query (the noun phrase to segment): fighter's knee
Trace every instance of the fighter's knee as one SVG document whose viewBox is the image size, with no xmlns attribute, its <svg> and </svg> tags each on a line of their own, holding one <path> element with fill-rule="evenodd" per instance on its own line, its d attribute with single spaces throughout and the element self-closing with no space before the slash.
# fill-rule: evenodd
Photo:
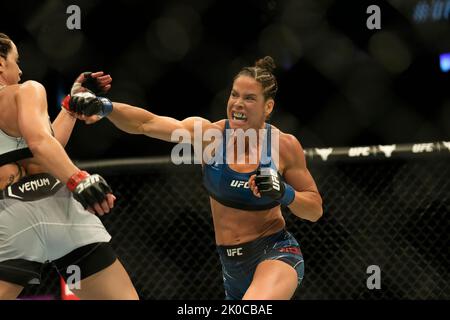
<svg viewBox="0 0 450 320">
<path fill-rule="evenodd" d="M 13 300 L 17 298 L 21 291 L 22 291 L 23 287 L 18 285 L 7 282 L 1 281 L 0 279 L 0 300 Z"/>
</svg>

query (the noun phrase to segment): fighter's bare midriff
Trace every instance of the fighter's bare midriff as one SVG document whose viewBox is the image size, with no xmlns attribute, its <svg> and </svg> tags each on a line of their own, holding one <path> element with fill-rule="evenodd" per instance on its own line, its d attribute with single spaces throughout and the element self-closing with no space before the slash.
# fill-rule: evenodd
<svg viewBox="0 0 450 320">
<path fill-rule="evenodd" d="M 215 232 L 215 240 L 217 245 L 236 245 L 252 241 L 259 238 L 273 234 L 281 230 L 285 227 L 285 222 L 279 205 L 270 209 L 253 211 L 237 209 L 223 205 L 210 197 L 211 208 Z M 257 164 L 249 163 L 249 155 L 245 154 L 245 164 L 231 163 L 226 164 L 232 170 L 241 173 L 249 173 L 254 171 L 258 168 L 260 147 L 258 149 Z M 283 173 L 284 162 L 282 157 L 280 157 L 279 167 L 279 171 Z M 225 121 L 215 123 L 223 130 L 225 126 Z"/>
<path fill-rule="evenodd" d="M 215 232 L 216 244 L 221 245 L 237 245 L 243 243 L 249 242 L 261 237 L 276 233 L 285 227 L 285 222 L 279 206 L 266 210 L 250 211 L 237 209 L 225 206 L 213 199 L 210 199 Z"/>
</svg>

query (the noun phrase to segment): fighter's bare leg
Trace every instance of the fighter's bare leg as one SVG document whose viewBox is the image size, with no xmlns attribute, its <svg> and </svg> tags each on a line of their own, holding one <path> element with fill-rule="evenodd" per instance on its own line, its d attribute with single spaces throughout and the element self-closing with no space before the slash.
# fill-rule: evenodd
<svg viewBox="0 0 450 320">
<path fill-rule="evenodd" d="M 23 289 L 23 287 L 19 285 L 4 281 L 0 280 L 0 300 L 12 300 L 16 299 Z"/>
<path fill-rule="evenodd" d="M 117 258 L 114 263 L 108 267 L 80 281 L 80 289 L 70 289 L 74 294 L 81 299 L 88 300 L 138 300 L 139 297 L 126 271 L 120 261 Z"/>
<path fill-rule="evenodd" d="M 251 284 L 244 295 L 243 300 L 286 300 L 291 299 L 294 294 L 298 284 L 297 273 L 293 267 L 282 261 L 276 260 L 265 260 L 258 265 Z"/>
</svg>

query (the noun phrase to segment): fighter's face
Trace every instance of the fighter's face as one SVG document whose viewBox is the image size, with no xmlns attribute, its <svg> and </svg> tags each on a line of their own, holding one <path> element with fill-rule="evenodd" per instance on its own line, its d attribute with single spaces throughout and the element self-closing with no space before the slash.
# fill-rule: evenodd
<svg viewBox="0 0 450 320">
<path fill-rule="evenodd" d="M 11 85 L 19 83 L 22 73 L 19 67 L 19 56 L 17 48 L 12 41 L 12 48 L 9 52 L 6 58 L 0 57 L 0 74 L 6 85 Z"/>
<path fill-rule="evenodd" d="M 234 82 L 227 105 L 227 115 L 230 123 L 230 127 L 234 129 L 241 128 L 244 130 L 251 128 L 259 129 L 263 127 L 266 117 L 272 110 L 274 103 L 272 99 L 265 100 L 263 93 L 262 85 L 257 81 L 251 77 L 245 76 L 239 76 Z"/>
</svg>

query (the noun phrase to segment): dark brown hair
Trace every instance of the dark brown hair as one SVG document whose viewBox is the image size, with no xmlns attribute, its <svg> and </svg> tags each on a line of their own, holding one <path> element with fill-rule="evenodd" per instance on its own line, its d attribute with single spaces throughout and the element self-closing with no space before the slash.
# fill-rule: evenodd
<svg viewBox="0 0 450 320">
<path fill-rule="evenodd" d="M 12 41 L 6 34 L 2 33 L 0 33 L 0 56 L 6 59 L 9 52 L 11 51 L 12 47 Z"/>
<path fill-rule="evenodd" d="M 234 80 L 240 76 L 248 76 L 253 78 L 261 84 L 263 88 L 263 93 L 266 100 L 270 98 L 274 99 L 278 88 L 277 82 L 275 76 L 273 75 L 273 71 L 276 67 L 273 57 L 267 56 L 263 58 L 256 61 L 255 66 L 251 67 L 245 67 L 235 76 Z"/>
</svg>

